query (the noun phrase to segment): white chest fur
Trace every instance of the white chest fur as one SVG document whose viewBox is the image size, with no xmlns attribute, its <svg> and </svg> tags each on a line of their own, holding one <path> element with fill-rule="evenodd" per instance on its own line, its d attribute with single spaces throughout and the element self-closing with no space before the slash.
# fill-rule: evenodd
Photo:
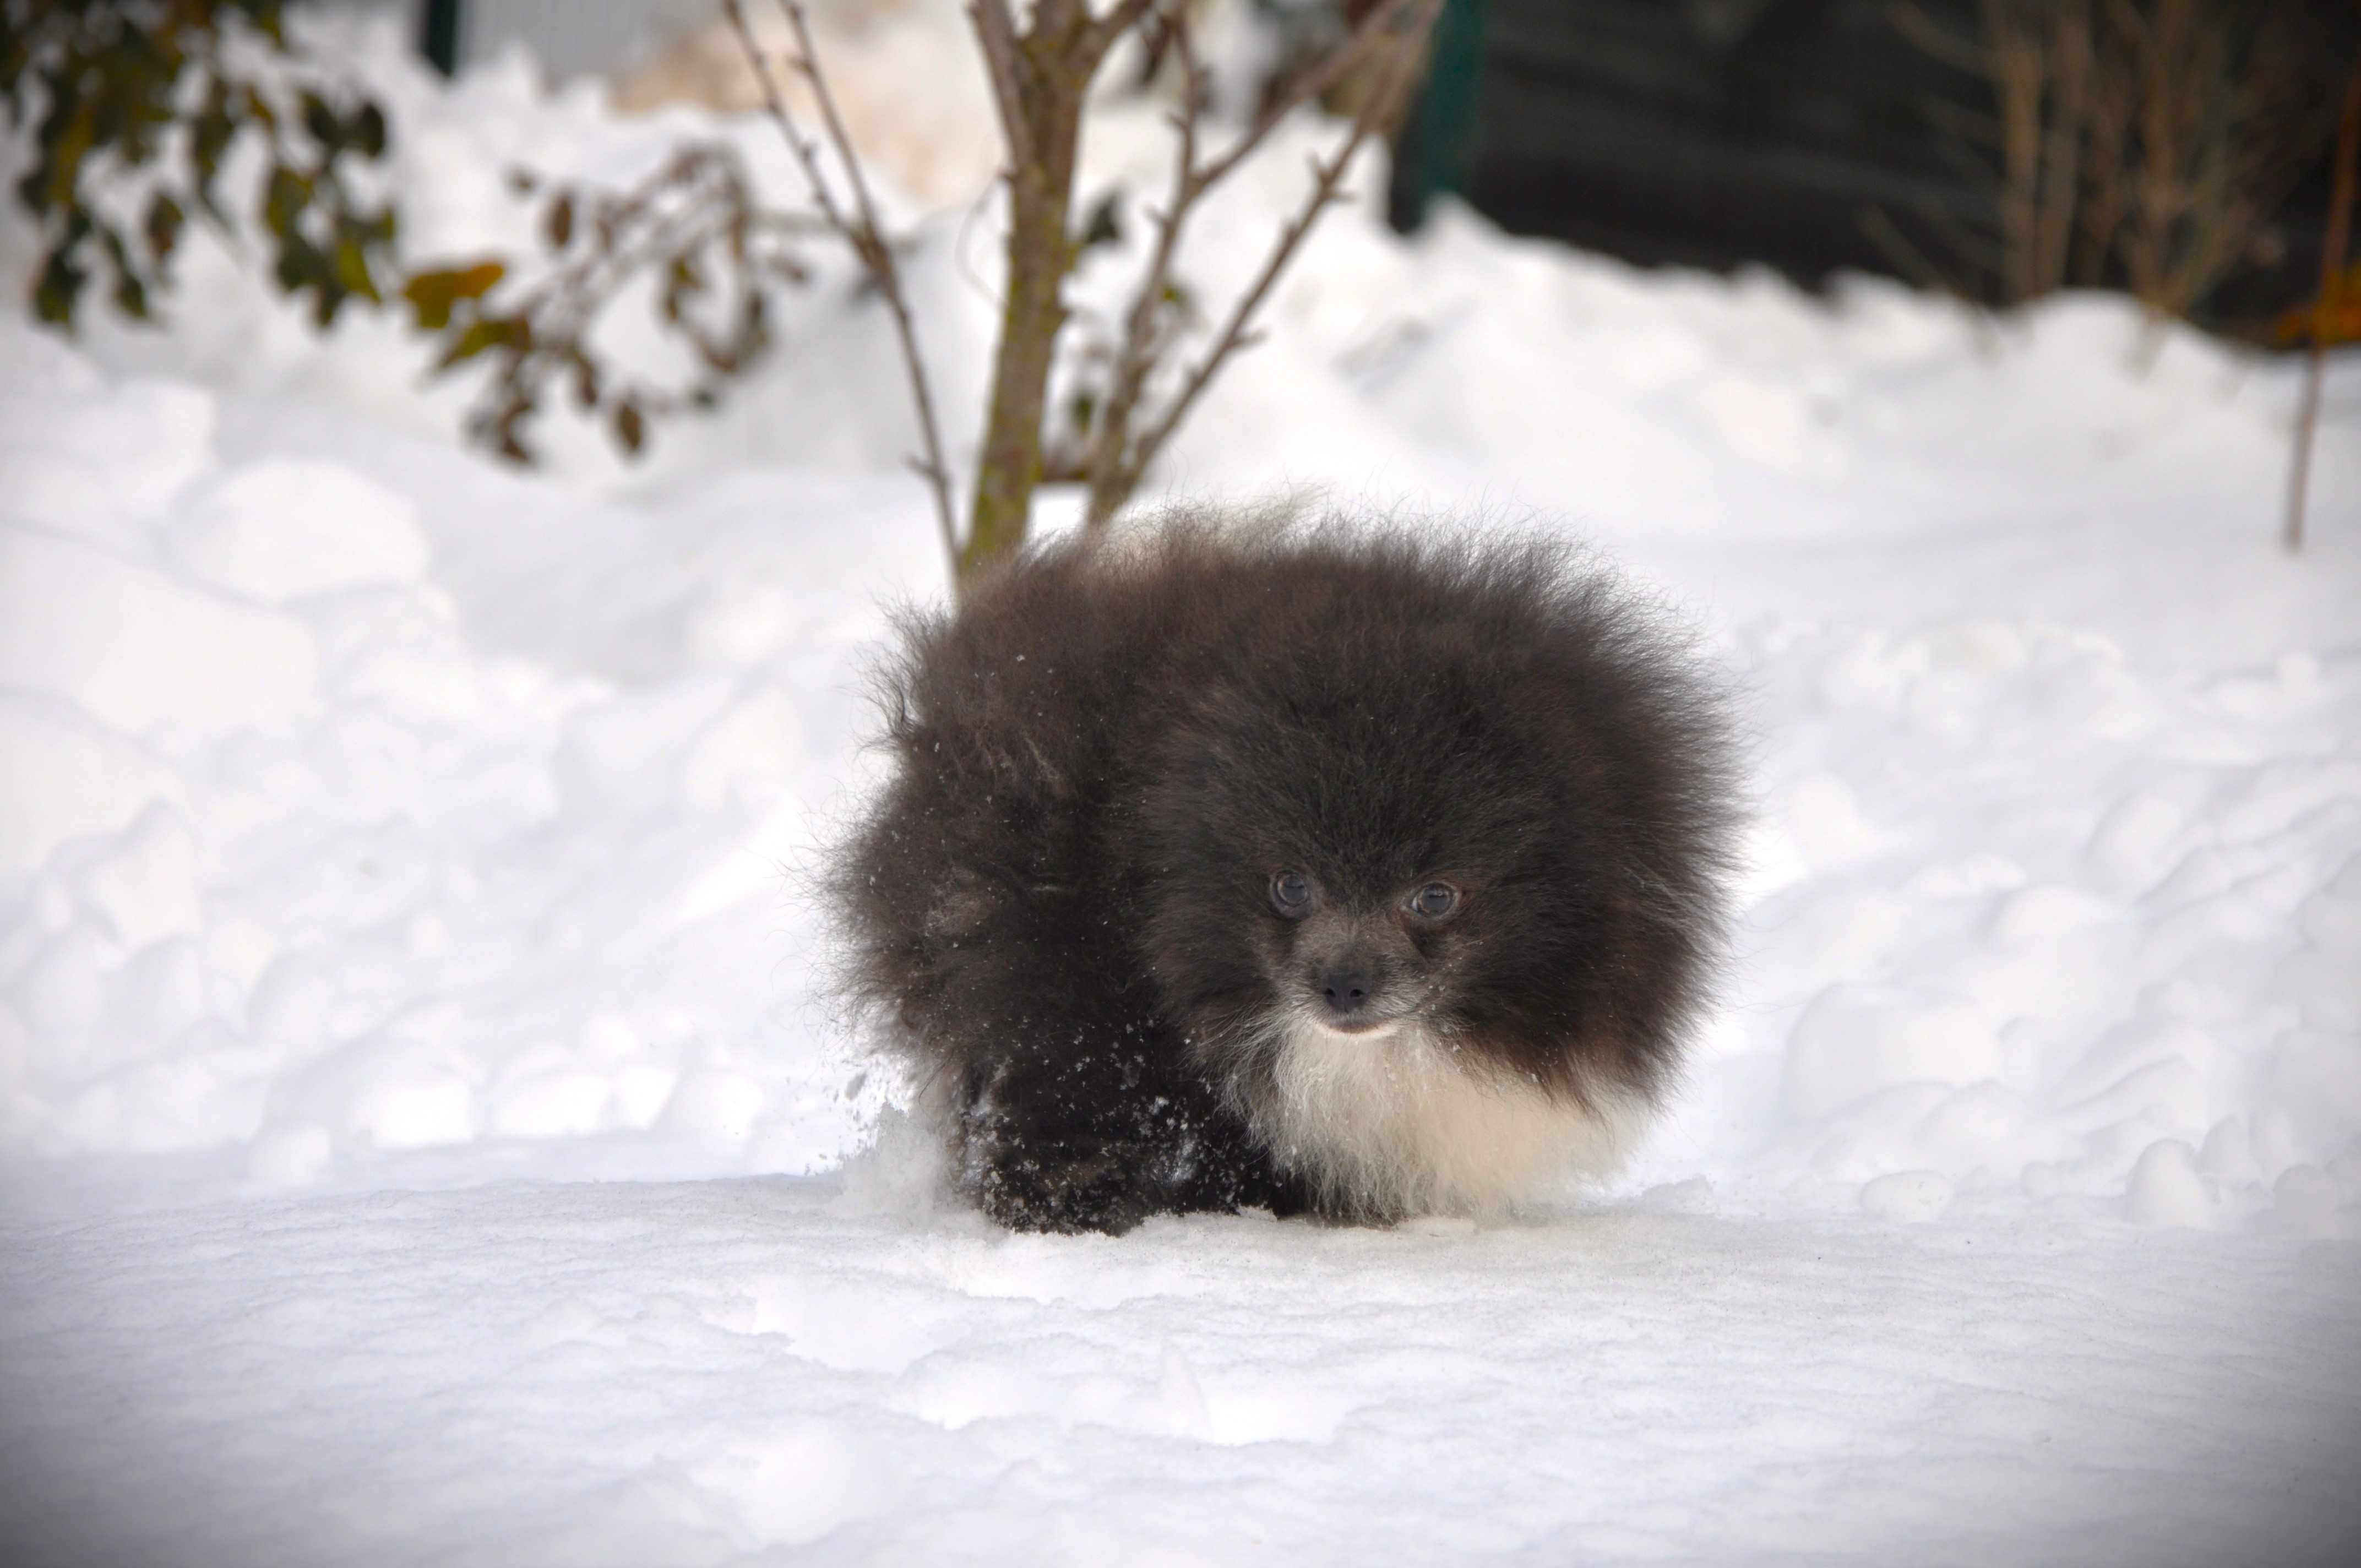
<svg viewBox="0 0 2361 1568">
<path fill-rule="evenodd" d="M 1384 1033 L 1344 1034 L 1307 1020 L 1292 1024 L 1269 1043 L 1270 1082 L 1246 1108 L 1256 1131 L 1285 1168 L 1315 1182 L 1343 1208 L 1379 1215 L 1496 1212 L 1570 1172 L 1600 1173 L 1612 1168 L 1636 1141 L 1645 1110 L 1624 1097 L 1594 1094 L 1586 1105 L 1510 1074 L 1416 1025 L 1400 1025 Z"/>
</svg>

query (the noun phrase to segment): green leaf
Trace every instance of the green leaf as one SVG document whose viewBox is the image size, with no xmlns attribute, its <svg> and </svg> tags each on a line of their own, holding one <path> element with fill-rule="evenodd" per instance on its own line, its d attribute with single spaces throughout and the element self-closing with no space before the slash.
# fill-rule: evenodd
<svg viewBox="0 0 2361 1568">
<path fill-rule="evenodd" d="M 599 400 L 601 378 L 598 364 L 589 355 L 577 347 L 570 351 L 569 359 L 574 370 L 574 389 L 578 407 L 586 412 L 595 408 Z"/>
<path fill-rule="evenodd" d="M 439 359 L 436 368 L 444 371 L 494 348 L 520 354 L 530 351 L 533 339 L 529 324 L 522 316 L 483 317 L 467 323 Z"/>
<path fill-rule="evenodd" d="M 400 293 L 411 306 L 417 326 L 425 331 L 440 331 L 447 327 L 457 302 L 479 300 L 505 276 L 505 265 L 496 260 L 488 260 L 462 269 L 422 272 L 406 280 Z"/>
<path fill-rule="evenodd" d="M 143 225 L 150 256 L 159 263 L 173 252 L 185 222 L 185 214 L 180 204 L 167 192 L 158 192 L 150 200 Z"/>
<path fill-rule="evenodd" d="M 81 291 L 88 280 L 87 270 L 75 265 L 62 247 L 49 253 L 34 291 L 36 313 L 45 323 L 71 329 Z"/>
<path fill-rule="evenodd" d="M 262 208 L 263 222 L 270 233 L 286 242 L 294 235 L 302 214 L 310 203 L 314 192 L 314 183 L 283 163 L 274 163 L 268 181 Z"/>
<path fill-rule="evenodd" d="M 192 128 L 192 159 L 198 174 L 195 189 L 202 207 L 218 223 L 226 223 L 216 203 L 213 190 L 223 158 L 237 129 L 229 111 L 228 86 L 216 78 Z"/>
<path fill-rule="evenodd" d="M 301 94 L 299 102 L 302 125 L 307 134 L 324 148 L 333 151 L 340 148 L 343 143 L 343 127 L 337 116 L 323 98 L 308 90 Z"/>
<path fill-rule="evenodd" d="M 61 103 L 62 118 L 53 114 L 54 132 L 42 137 L 51 170 L 48 205 L 60 205 L 78 200 L 80 170 L 84 155 L 93 148 L 95 133 L 95 110 L 85 101 L 73 101 L 70 108 Z"/>
<path fill-rule="evenodd" d="M 365 102 L 347 125 L 346 145 L 371 159 L 381 158 L 386 150 L 389 139 L 387 123 L 382 110 L 373 102 Z"/>
<path fill-rule="evenodd" d="M 340 235 L 331 253 L 334 275 L 344 291 L 377 302 L 382 302 L 369 269 L 366 250 L 358 236 L 350 232 L 350 225 L 345 225 L 347 231 Z"/>
<path fill-rule="evenodd" d="M 300 234 L 290 232 L 282 236 L 274 269 L 274 277 L 282 291 L 291 293 L 312 287 L 333 285 L 334 274 L 326 257 Z"/>
<path fill-rule="evenodd" d="M 96 221 L 92 227 L 115 276 L 111 297 L 117 310 L 132 320 L 144 322 L 149 319 L 147 288 L 135 265 L 129 248 L 119 231 L 110 224 Z"/>
<path fill-rule="evenodd" d="M 1123 237 L 1119 192 L 1110 192 L 1100 200 L 1093 209 L 1076 247 L 1077 252 L 1086 251 L 1102 244 L 1119 243 Z"/>
</svg>

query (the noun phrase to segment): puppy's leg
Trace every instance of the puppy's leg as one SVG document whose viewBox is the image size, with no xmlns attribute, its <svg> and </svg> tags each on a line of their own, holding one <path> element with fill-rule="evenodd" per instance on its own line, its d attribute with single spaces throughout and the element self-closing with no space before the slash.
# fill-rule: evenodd
<svg viewBox="0 0 2361 1568">
<path fill-rule="evenodd" d="M 1265 1206 L 1285 1213 L 1302 1206 L 1208 1085 L 1180 1071 L 1162 1070 L 1148 1052 L 1135 1047 L 1005 1059 L 962 1100 L 952 1133 L 961 1182 L 990 1217 L 1016 1230 L 1126 1232 L 1148 1215 Z"/>
</svg>

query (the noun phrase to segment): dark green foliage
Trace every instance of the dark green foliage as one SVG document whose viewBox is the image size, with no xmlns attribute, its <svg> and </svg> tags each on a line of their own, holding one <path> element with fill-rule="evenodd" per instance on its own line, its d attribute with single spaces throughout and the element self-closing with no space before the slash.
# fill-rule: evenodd
<svg viewBox="0 0 2361 1568">
<path fill-rule="evenodd" d="M 806 275 L 784 243 L 805 221 L 759 206 L 734 152 L 720 143 L 688 147 L 639 188 L 621 194 L 559 188 L 550 194 L 541 227 L 550 266 L 535 283 L 519 284 L 508 261 L 477 257 L 408 274 L 396 258 L 394 207 L 367 201 L 347 179 L 357 160 L 381 160 L 390 140 L 379 105 L 323 80 L 289 43 L 284 0 L 0 0 L 0 95 L 13 127 L 33 126 L 35 160 L 14 193 L 42 228 L 44 254 L 30 301 L 38 318 L 71 331 L 94 281 L 122 314 L 149 321 L 170 285 L 172 263 L 192 215 L 237 242 L 258 234 L 269 245 L 260 258 L 281 291 L 304 299 L 324 328 L 350 302 L 405 304 L 419 329 L 437 336 L 438 370 L 485 363 L 491 373 L 468 424 L 470 437 L 512 461 L 531 461 L 525 427 L 547 404 L 569 399 L 632 455 L 644 449 L 653 420 L 685 408 L 710 409 L 732 378 L 771 345 L 771 291 Z M 664 331 L 683 345 L 689 368 L 667 384 L 639 380 L 609 370 L 593 343 L 594 330 L 623 293 L 652 292 Z M 247 225 L 226 210 L 221 182 L 227 160 L 242 142 L 258 142 L 266 159 Z M 537 177 L 518 175 L 520 199 L 539 192 Z"/>
<path fill-rule="evenodd" d="M 540 227 L 551 266 L 536 282 L 491 298 L 507 271 L 499 261 L 414 275 L 401 291 L 420 327 L 441 334 L 440 371 L 481 359 L 492 374 L 467 422 L 471 438 L 514 462 L 533 461 L 526 427 L 548 403 L 570 397 L 580 412 L 604 424 L 627 455 L 644 450 L 651 420 L 686 409 L 710 409 L 730 382 L 773 345 L 770 302 L 774 288 L 805 282 L 807 272 L 787 244 L 814 222 L 759 206 L 736 153 L 724 143 L 689 145 L 639 186 L 620 194 L 566 185 L 549 191 Z M 611 305 L 627 293 L 650 291 L 661 329 L 686 350 L 687 368 L 666 384 L 617 376 L 600 356 L 593 334 Z M 511 179 L 521 197 L 540 193 L 540 180 L 522 171 Z"/>
<path fill-rule="evenodd" d="M 0 92 L 12 126 L 34 124 L 36 159 L 14 193 L 41 225 L 47 246 L 31 302 L 39 319 L 71 329 L 93 274 L 104 274 L 111 304 L 133 319 L 149 320 L 157 296 L 169 288 L 174 251 L 192 212 L 235 236 L 217 187 L 225 159 L 242 139 L 258 140 L 269 163 L 253 216 L 271 246 L 270 270 L 282 291 L 308 298 L 315 322 L 325 327 L 350 300 L 381 302 L 379 280 L 390 268 L 396 220 L 390 205 L 370 203 L 346 181 L 352 159 L 381 159 L 388 144 L 386 118 L 379 105 L 306 76 L 283 31 L 284 0 L 0 0 Z M 123 194 L 130 192 L 137 217 L 122 217 Z"/>
</svg>

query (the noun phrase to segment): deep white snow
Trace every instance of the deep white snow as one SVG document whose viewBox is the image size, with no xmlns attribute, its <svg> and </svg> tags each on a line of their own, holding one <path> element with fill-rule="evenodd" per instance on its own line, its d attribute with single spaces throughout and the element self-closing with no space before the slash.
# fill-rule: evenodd
<svg viewBox="0 0 2361 1568">
<path fill-rule="evenodd" d="M 1123 1239 L 1009 1237 L 934 1196 L 925 1155 L 827 995 L 825 931 L 800 879 L 873 773 L 862 681 L 893 600 L 944 591 L 891 337 L 838 256 L 791 305 L 785 349 L 710 422 L 664 424 L 643 468 L 558 419 L 543 472 L 501 470 L 457 442 L 467 385 L 423 380 L 424 349 L 390 320 L 354 319 L 318 340 L 222 247 L 194 237 L 165 332 L 92 321 L 71 345 L 0 313 L 0 1549 L 7 1562 L 139 1564 L 860 1562 L 2341 1563 L 2361 1524 L 2361 361 L 2331 373 L 2305 557 L 2276 550 L 2295 370 L 2082 297 L 1999 321 L 1867 280 L 1816 301 L 1768 278 L 1650 273 L 1499 235 L 1455 210 L 1404 244 L 1361 206 L 1333 215 L 1156 481 L 1194 499 L 1315 487 L 1338 504 L 1578 533 L 1697 628 L 1742 695 L 1756 810 L 1737 959 L 1681 1103 L 1623 1179 L 1510 1219 L 1349 1231 L 1249 1216 L 1159 1221 Z M 587 87 L 548 95 L 519 59 L 439 86 L 382 34 L 327 33 L 393 105 L 413 257 L 530 252 L 507 167 L 622 182 L 686 133 L 728 134 L 782 197 L 795 186 L 767 127 L 681 110 L 622 119 Z M 941 400 L 972 444 L 992 325 L 993 208 L 974 192 L 895 202 Z M 1183 269 L 1210 301 L 1244 281 L 1325 131 L 1307 123 L 1210 213 Z M 1158 107 L 1111 103 L 1092 148 L 1092 186 L 1160 190 Z M 950 0 L 927 0 L 946 104 L 967 70 Z M 1079 280 L 1082 302 L 1113 299 L 1142 234 Z M 0 217 L 0 270 L 21 280 L 32 237 Z"/>
</svg>

